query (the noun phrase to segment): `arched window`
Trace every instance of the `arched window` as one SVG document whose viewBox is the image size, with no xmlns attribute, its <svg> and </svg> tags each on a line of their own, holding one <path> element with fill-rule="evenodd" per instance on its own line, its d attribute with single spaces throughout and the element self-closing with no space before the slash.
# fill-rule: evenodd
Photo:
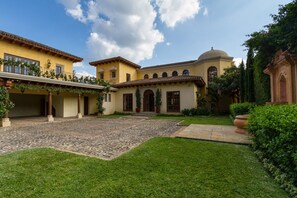
<svg viewBox="0 0 297 198">
<path fill-rule="evenodd" d="M 217 68 L 213 66 L 212 66 L 208 68 L 208 73 L 207 71 L 208 75 L 208 84 L 214 80 L 217 76 Z"/>
<path fill-rule="evenodd" d="M 144 77 L 144 79 L 148 79 L 149 78 L 148 74 L 145 74 Z"/>
<path fill-rule="evenodd" d="M 163 72 L 162 75 L 162 77 L 168 77 L 167 73 L 165 72 Z"/>
<path fill-rule="evenodd" d="M 185 75 L 189 75 L 189 70 L 185 69 L 185 71 L 184 69 L 182 74 Z"/>
<path fill-rule="evenodd" d="M 154 73 L 153 76 L 153 78 L 158 78 L 158 74 L 156 73 Z"/>
<path fill-rule="evenodd" d="M 172 76 L 178 76 L 178 72 L 177 71 L 173 71 L 172 74 Z"/>
</svg>

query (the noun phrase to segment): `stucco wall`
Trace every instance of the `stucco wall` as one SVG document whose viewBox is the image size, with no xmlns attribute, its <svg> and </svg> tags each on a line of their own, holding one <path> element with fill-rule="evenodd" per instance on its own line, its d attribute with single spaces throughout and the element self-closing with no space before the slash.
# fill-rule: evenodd
<svg viewBox="0 0 297 198">
<path fill-rule="evenodd" d="M 4 53 L 5 53 L 21 57 L 35 60 L 40 62 L 40 66 L 43 71 L 47 70 L 47 63 L 49 59 L 51 63 L 51 65 L 50 69 L 56 69 L 56 64 L 59 64 L 64 66 L 64 72 L 68 74 L 72 73 L 73 69 L 73 63 L 69 60 L 65 59 L 45 53 L 36 50 L 23 47 L 17 44 L 15 44 L 1 40 L 0 41 L 0 58 L 4 58 Z M 1 71 L 3 71 L 3 65 L 0 70 Z"/>
<path fill-rule="evenodd" d="M 197 88 L 195 84 L 193 83 L 182 83 L 178 84 L 158 85 L 147 86 L 144 86 L 140 87 L 141 99 L 142 102 L 141 111 L 143 111 L 143 95 L 146 90 L 152 90 L 156 95 L 156 91 L 158 88 L 161 89 L 162 95 L 162 99 L 161 112 L 159 113 L 163 113 L 165 114 L 170 113 L 171 115 L 171 112 L 167 112 L 167 101 L 166 103 L 167 96 L 167 92 L 172 91 L 180 91 L 180 110 L 182 110 L 186 108 L 193 108 L 197 107 L 196 102 L 196 94 Z M 123 112 L 123 94 L 133 94 L 133 112 L 135 112 L 136 108 L 136 99 L 135 95 L 136 87 L 132 87 L 134 88 L 122 88 L 118 90 L 116 94 L 116 98 L 115 111 L 119 112 Z"/>
<path fill-rule="evenodd" d="M 107 98 L 107 102 L 104 101 L 103 104 L 103 108 L 104 106 L 105 110 L 103 114 L 105 115 L 109 115 L 114 113 L 115 112 L 115 108 L 116 100 L 118 100 L 118 98 L 115 98 L 115 93 L 113 92 L 108 93 L 107 95 L 111 94 L 111 100 L 109 103 L 109 97 L 108 99 L 109 95 Z"/>
<path fill-rule="evenodd" d="M 52 98 L 52 104 L 55 109 L 56 113 L 56 115 L 54 116 L 59 117 L 64 117 L 64 113 L 63 108 L 64 110 L 64 105 L 63 96 L 59 95 L 53 95 Z"/>
</svg>

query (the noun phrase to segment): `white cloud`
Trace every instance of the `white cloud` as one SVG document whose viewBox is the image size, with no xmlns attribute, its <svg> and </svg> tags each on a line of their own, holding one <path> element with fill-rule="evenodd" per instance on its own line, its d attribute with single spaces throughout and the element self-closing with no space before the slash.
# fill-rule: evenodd
<svg viewBox="0 0 297 198">
<path fill-rule="evenodd" d="M 167 26 L 172 28 L 176 26 L 177 23 L 181 23 L 187 20 L 188 19 L 194 18 L 197 13 L 199 12 L 200 8 L 200 0 L 186 0 L 188 1 L 182 0 L 156 0 L 156 4 L 159 8 L 159 12 L 161 21 L 165 23 Z"/>
<path fill-rule="evenodd" d="M 205 7 L 204 9 L 203 16 L 208 16 L 208 8 Z"/>
<path fill-rule="evenodd" d="M 152 58 L 154 50 L 156 45 L 164 41 L 164 36 L 157 28 L 155 22 L 158 16 L 156 11 L 159 11 L 160 19 L 169 27 L 175 27 L 177 23 L 181 23 L 188 19 L 193 18 L 198 12 L 200 8 L 200 0 L 188 0 L 186 1 L 180 0 L 109 0 L 56 0 L 65 7 L 66 13 L 75 19 L 91 26 L 90 35 L 86 43 L 90 53 L 90 59 L 96 60 L 116 56 L 121 56 L 137 63 L 143 60 Z M 166 45 L 170 45 L 169 41 Z"/>
<path fill-rule="evenodd" d="M 169 46 L 172 44 L 170 42 L 166 42 L 166 45 Z"/>
<path fill-rule="evenodd" d="M 125 0 L 126 1 L 112 0 L 107 1 L 103 0 L 97 0 L 96 4 L 98 15 L 100 14 L 104 16 L 93 21 L 92 31 L 88 40 L 87 44 L 93 58 L 97 59 L 115 56 L 122 56 L 137 63 L 143 60 L 151 58 L 156 44 L 164 41 L 163 35 L 160 31 L 156 29 L 154 22 L 157 14 L 149 1 L 145 1 Z"/>
<path fill-rule="evenodd" d="M 81 76 L 88 77 L 86 76 L 95 77 L 94 75 L 88 72 L 83 70 L 83 71 L 78 72 L 77 71 L 76 76 L 80 78 Z"/>
<path fill-rule="evenodd" d="M 242 58 L 234 58 L 233 60 L 234 64 L 238 67 L 241 63 L 243 59 L 244 63 L 245 64 L 246 64 L 246 60 Z"/>
<path fill-rule="evenodd" d="M 84 68 L 85 66 L 84 62 L 77 62 L 73 64 L 73 67 L 76 68 Z"/>
</svg>

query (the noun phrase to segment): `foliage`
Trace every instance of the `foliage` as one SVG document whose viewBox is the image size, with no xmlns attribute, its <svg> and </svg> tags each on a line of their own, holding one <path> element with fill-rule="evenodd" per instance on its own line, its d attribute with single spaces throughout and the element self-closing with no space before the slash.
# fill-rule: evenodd
<svg viewBox="0 0 297 198">
<path fill-rule="evenodd" d="M 13 108 L 14 106 L 14 105 L 9 99 L 9 95 L 6 87 L 1 86 L 0 89 L 0 118 L 3 118 L 5 116 L 6 112 L 7 112 Z"/>
<path fill-rule="evenodd" d="M 255 54 L 253 66 L 254 72 L 254 82 L 255 100 L 257 104 L 262 104 L 269 100 L 270 95 L 269 78 L 263 71 L 266 67 L 272 60 L 275 54 L 279 50 L 288 50 L 292 53 L 297 53 L 297 0 L 293 0 L 292 2 L 279 8 L 278 14 L 272 16 L 273 22 L 265 27 L 265 29 L 258 32 L 255 32 L 249 35 L 250 38 L 244 43 L 249 50 L 253 50 Z"/>
<path fill-rule="evenodd" d="M 158 109 L 162 104 L 162 98 L 161 91 L 162 90 L 158 89 L 156 91 L 156 100 L 155 105 Z"/>
<path fill-rule="evenodd" d="M 184 109 L 180 112 L 185 116 L 190 116 L 205 115 L 209 115 L 210 113 L 207 108 L 208 107 L 196 107 L 198 108 Z"/>
<path fill-rule="evenodd" d="M 246 79 L 245 77 L 246 83 L 246 91 L 245 100 L 248 102 L 254 102 L 255 100 L 254 82 L 254 52 L 252 48 L 249 48 L 247 56 L 246 73 Z"/>
<path fill-rule="evenodd" d="M 184 109 L 180 112 L 185 116 L 190 116 L 190 109 Z"/>
<path fill-rule="evenodd" d="M 244 102 L 246 103 L 234 103 L 230 105 L 230 112 L 233 117 L 237 117 L 235 116 L 240 115 L 248 114 L 254 109 L 255 105 L 254 103 Z"/>
<path fill-rule="evenodd" d="M 249 119 L 249 130 L 254 136 L 254 145 L 256 149 L 261 151 L 264 153 L 264 157 L 268 159 L 278 168 L 287 175 L 296 187 L 297 185 L 297 118 L 297 105 L 268 105 L 264 106 L 256 107 L 252 112 Z"/>
<path fill-rule="evenodd" d="M 105 110 L 105 108 L 103 106 L 104 94 L 102 93 L 98 95 L 97 98 L 97 107 L 98 115 L 102 115 Z"/>
<path fill-rule="evenodd" d="M 254 154 L 247 146 L 180 139 L 176 138 L 154 138 L 113 160 L 104 160 L 46 148 L 21 151 L 1 156 L 0 161 L 0 191 L 2 197 L 58 197 L 194 197 L 259 197 L 284 198 L 289 197 L 272 179 L 261 166 Z"/>
<path fill-rule="evenodd" d="M 138 86 L 135 93 L 136 101 L 136 107 L 140 109 L 141 107 L 141 96 L 140 91 Z"/>
<path fill-rule="evenodd" d="M 240 74 L 240 69 L 235 66 L 231 66 L 233 67 L 225 68 L 224 74 L 219 77 L 214 78 L 214 80 L 209 84 L 208 91 L 208 97 L 210 98 L 211 110 L 212 112 L 216 107 L 219 113 L 220 111 L 218 104 L 222 97 L 222 95 L 225 95 L 231 97 L 232 99 L 237 98 L 238 98 L 239 94 Z"/>
<path fill-rule="evenodd" d="M 245 74 L 246 76 L 245 70 L 245 66 L 243 60 L 242 61 L 240 65 L 239 64 L 240 72 L 240 87 L 239 85 L 240 93 L 240 101 L 243 102 L 245 101 L 246 91 L 246 87 L 245 89 L 246 84 L 245 81 L 246 77 Z"/>
</svg>

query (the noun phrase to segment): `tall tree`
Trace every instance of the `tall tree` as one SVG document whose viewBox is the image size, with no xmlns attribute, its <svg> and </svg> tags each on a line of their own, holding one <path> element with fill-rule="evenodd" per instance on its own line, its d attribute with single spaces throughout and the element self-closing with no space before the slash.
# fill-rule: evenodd
<svg viewBox="0 0 297 198">
<path fill-rule="evenodd" d="M 254 102 L 255 101 L 254 84 L 254 69 L 253 65 L 254 61 L 254 53 L 253 48 L 249 48 L 247 55 L 246 72 L 246 101 L 250 102 Z"/>
<path fill-rule="evenodd" d="M 240 72 L 240 87 L 239 85 L 240 93 L 240 102 L 244 102 L 245 100 L 246 93 L 245 86 L 245 79 L 246 81 L 245 72 L 245 66 L 243 60 L 242 61 L 240 65 L 239 64 Z"/>
</svg>

